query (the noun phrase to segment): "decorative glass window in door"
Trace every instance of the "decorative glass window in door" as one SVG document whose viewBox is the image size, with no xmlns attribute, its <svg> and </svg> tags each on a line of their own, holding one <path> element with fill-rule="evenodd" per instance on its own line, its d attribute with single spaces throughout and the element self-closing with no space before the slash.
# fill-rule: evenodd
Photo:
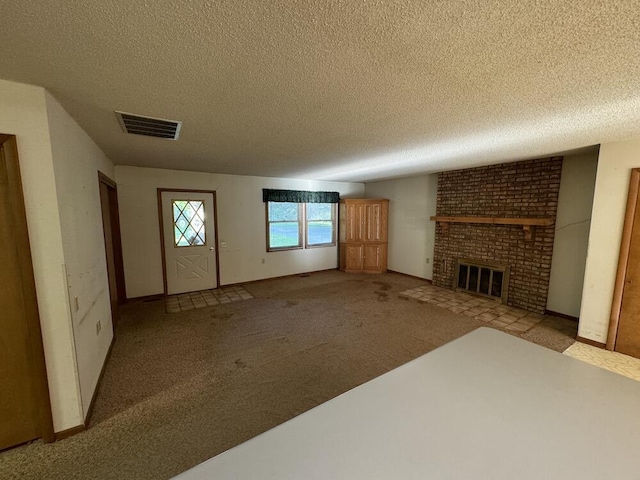
<svg viewBox="0 0 640 480">
<path fill-rule="evenodd" d="M 204 202 L 196 200 L 172 200 L 174 228 L 174 239 L 176 247 L 200 246 L 205 245 L 205 221 Z"/>
</svg>

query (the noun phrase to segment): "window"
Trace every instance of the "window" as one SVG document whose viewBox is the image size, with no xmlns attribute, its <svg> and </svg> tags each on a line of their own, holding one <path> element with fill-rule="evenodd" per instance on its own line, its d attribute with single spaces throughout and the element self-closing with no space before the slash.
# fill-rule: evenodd
<svg viewBox="0 0 640 480">
<path fill-rule="evenodd" d="M 205 245 L 205 223 L 204 202 L 197 200 L 172 200 L 174 227 L 174 241 L 176 247 L 201 246 Z"/>
<path fill-rule="evenodd" d="M 267 251 L 271 251 L 332 246 L 336 244 L 335 238 L 336 224 L 336 203 L 302 203 L 280 202 L 267 202 Z"/>
<path fill-rule="evenodd" d="M 334 225 L 334 218 L 335 204 L 327 203 L 311 203 L 305 204 L 306 208 L 306 247 L 310 247 L 336 245 L 334 235 L 335 230 Z"/>
<path fill-rule="evenodd" d="M 268 250 L 302 248 L 302 237 L 300 228 L 302 215 L 302 204 L 286 202 L 267 202 L 268 214 Z"/>
</svg>

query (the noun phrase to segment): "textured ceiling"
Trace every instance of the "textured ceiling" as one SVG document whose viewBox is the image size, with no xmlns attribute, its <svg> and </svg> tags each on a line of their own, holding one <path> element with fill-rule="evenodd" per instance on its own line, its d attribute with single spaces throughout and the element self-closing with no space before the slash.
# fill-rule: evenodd
<svg viewBox="0 0 640 480">
<path fill-rule="evenodd" d="M 114 0 L 0 1 L 0 78 L 47 87 L 116 164 L 147 166 L 235 174 L 360 181 L 535 157 L 640 134 L 640 0 L 539 0 L 535 1 L 315 0 L 146 1 Z M 184 121 L 178 142 L 128 135 L 121 132 L 114 110 Z"/>
</svg>

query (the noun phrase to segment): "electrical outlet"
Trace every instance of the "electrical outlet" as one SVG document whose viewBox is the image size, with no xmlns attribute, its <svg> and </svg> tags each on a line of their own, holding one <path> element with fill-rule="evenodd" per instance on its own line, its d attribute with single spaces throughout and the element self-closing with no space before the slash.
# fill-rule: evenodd
<svg viewBox="0 0 640 480">
<path fill-rule="evenodd" d="M 99 335 L 101 331 L 101 322 L 99 319 L 96 323 L 96 335 Z"/>
<path fill-rule="evenodd" d="M 227 248 L 227 243 L 223 241 L 223 242 L 220 243 L 220 248 Z"/>
<path fill-rule="evenodd" d="M 262 258 L 261 263 L 263 264 L 267 263 L 266 262 L 265 258 Z"/>
<path fill-rule="evenodd" d="M 73 304 L 75 312 L 79 311 L 79 300 L 78 295 L 75 295 L 73 298 Z"/>
<path fill-rule="evenodd" d="M 428 256 L 426 259 L 426 264 L 429 264 L 430 263 L 430 259 Z"/>
</svg>

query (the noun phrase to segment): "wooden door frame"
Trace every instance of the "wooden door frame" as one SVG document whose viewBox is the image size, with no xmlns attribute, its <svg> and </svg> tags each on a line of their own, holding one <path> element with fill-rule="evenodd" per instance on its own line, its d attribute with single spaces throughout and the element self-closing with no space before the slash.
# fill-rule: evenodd
<svg viewBox="0 0 640 480">
<path fill-rule="evenodd" d="M 40 400 L 39 405 L 41 436 L 45 442 L 53 442 L 55 438 L 48 382 L 41 326 L 40 321 L 32 259 L 29 241 L 17 243 L 17 255 L 23 274 L 22 281 L 26 312 L 27 326 L 29 333 L 29 348 L 35 371 L 35 382 L 37 396 Z M 14 218 L 14 227 L 19 236 L 25 239 L 29 239 L 23 190 L 19 164 L 17 143 L 15 135 L 0 134 L 0 147 L 4 150 L 7 172 L 9 179 L 8 186 Z"/>
<path fill-rule="evenodd" d="M 606 349 L 613 351 L 616 345 L 623 295 L 633 227 L 638 197 L 640 189 L 640 168 L 634 168 L 631 172 L 627 202 L 619 256 L 613 297 L 606 345 Z"/>
<path fill-rule="evenodd" d="M 171 188 L 157 188 L 157 197 L 160 235 L 163 282 L 164 295 L 168 296 L 167 280 L 167 276 L 164 235 L 164 225 L 162 207 L 162 192 L 169 192 L 192 193 L 199 193 L 212 194 L 213 198 L 214 220 L 215 250 L 216 288 L 220 286 L 219 251 L 219 240 L 217 218 L 217 202 L 216 191 L 210 190 Z"/>
<path fill-rule="evenodd" d="M 109 194 L 107 199 L 108 203 L 110 225 L 113 253 L 113 257 L 115 271 L 111 273 L 107 256 L 107 276 L 115 275 L 116 297 L 119 305 L 123 304 L 127 301 L 126 293 L 121 236 L 119 216 L 119 208 L 117 194 L 117 184 L 113 180 L 103 173 L 98 170 L 98 182 L 100 202 L 102 211 L 102 197 L 100 191 L 101 184 L 106 186 Z M 118 312 L 112 312 L 112 324 L 114 331 L 114 335 L 118 316 Z M 107 255 L 107 233 L 103 230 L 103 234 L 105 245 L 105 255 Z M 102 220 L 104 230 L 104 216 Z M 111 284 L 109 283 L 109 289 Z"/>
</svg>

